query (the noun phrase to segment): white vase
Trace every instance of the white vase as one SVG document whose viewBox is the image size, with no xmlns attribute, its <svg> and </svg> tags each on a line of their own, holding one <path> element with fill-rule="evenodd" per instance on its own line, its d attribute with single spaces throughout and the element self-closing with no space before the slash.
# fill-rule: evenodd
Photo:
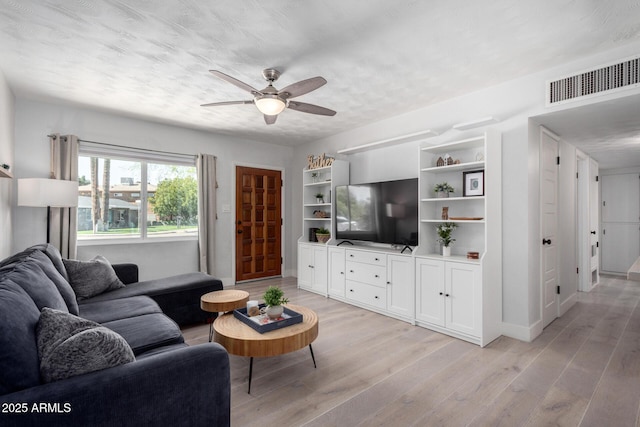
<svg viewBox="0 0 640 427">
<path fill-rule="evenodd" d="M 276 319 L 281 316 L 285 308 L 281 305 L 276 305 L 278 306 L 267 306 L 265 312 L 269 318 L 274 319 Z"/>
<path fill-rule="evenodd" d="M 451 256 L 451 247 L 449 246 L 443 246 L 442 249 L 442 255 L 445 257 Z"/>
<path fill-rule="evenodd" d="M 449 196 L 449 192 L 444 191 L 440 191 L 437 193 L 437 197 L 440 198 L 448 198 Z"/>
</svg>

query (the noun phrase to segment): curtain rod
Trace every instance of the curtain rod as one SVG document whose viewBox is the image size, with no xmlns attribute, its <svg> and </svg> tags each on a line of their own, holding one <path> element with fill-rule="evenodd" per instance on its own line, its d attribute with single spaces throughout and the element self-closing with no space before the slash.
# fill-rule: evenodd
<svg viewBox="0 0 640 427">
<path fill-rule="evenodd" d="M 194 155 L 174 152 L 155 150 L 142 148 L 130 147 L 116 144 L 100 142 L 82 139 L 78 139 L 79 142 L 84 142 L 101 145 L 121 148 L 138 150 L 143 151 L 154 153 L 168 154 L 173 155 L 183 156 L 196 158 L 198 155 Z M 56 135 L 51 134 L 47 137 L 56 137 Z"/>
</svg>

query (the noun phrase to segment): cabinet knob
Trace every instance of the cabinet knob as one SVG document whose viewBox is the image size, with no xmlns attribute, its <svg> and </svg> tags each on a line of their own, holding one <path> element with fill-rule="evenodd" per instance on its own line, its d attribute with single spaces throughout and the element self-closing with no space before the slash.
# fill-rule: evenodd
<svg viewBox="0 0 640 427">
<path fill-rule="evenodd" d="M 312 265 L 308 265 L 309 268 L 314 268 L 314 266 Z"/>
<path fill-rule="evenodd" d="M 379 278 L 379 275 L 375 274 L 374 276 L 375 278 Z"/>
<path fill-rule="evenodd" d="M 348 255 L 351 257 L 354 257 L 354 255 L 352 254 Z"/>
<path fill-rule="evenodd" d="M 341 271 L 340 274 L 343 275 L 344 275 L 344 272 Z"/>
<path fill-rule="evenodd" d="M 449 297 L 450 296 L 447 292 L 447 294 L 445 294 L 445 297 Z"/>
<path fill-rule="evenodd" d="M 354 273 L 354 270 L 351 270 L 348 272 L 353 273 Z"/>
<path fill-rule="evenodd" d="M 439 292 L 439 296 L 440 294 L 442 297 L 443 293 L 444 292 Z"/>
<path fill-rule="evenodd" d="M 377 258 L 374 258 L 375 261 L 379 261 L 379 258 L 375 257 Z"/>
<path fill-rule="evenodd" d="M 386 285 L 391 285 L 391 282 L 389 281 L 385 282 L 388 284 Z"/>
<path fill-rule="evenodd" d="M 354 290 L 352 289 L 348 290 L 351 292 L 354 292 Z"/>
<path fill-rule="evenodd" d="M 376 299 L 380 299 L 379 298 L 377 295 L 373 297 Z"/>
</svg>

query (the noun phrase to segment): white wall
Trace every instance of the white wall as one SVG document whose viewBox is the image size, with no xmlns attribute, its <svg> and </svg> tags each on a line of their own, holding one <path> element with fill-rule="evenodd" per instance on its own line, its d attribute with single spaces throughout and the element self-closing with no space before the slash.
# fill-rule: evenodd
<svg viewBox="0 0 640 427">
<path fill-rule="evenodd" d="M 285 223 L 292 215 L 290 204 L 291 190 L 290 180 L 291 150 L 285 147 L 145 121 L 79 108 L 40 102 L 20 98 L 16 100 L 15 115 L 15 146 L 16 178 L 33 177 L 47 177 L 49 169 L 49 148 L 47 134 L 58 132 L 62 134 L 75 134 L 81 139 L 127 146 L 190 154 L 207 153 L 218 156 L 218 216 L 216 246 L 216 271 L 212 274 L 224 281 L 226 285 L 230 284 L 235 271 L 232 247 L 235 236 L 233 212 L 222 212 L 222 205 L 227 204 L 233 207 L 235 199 L 235 163 L 247 163 L 284 170 L 285 184 L 283 193 L 285 202 L 283 212 Z M 141 278 L 146 279 L 197 270 L 197 242 L 152 243 L 139 245 L 79 246 L 78 258 L 87 260 L 100 252 L 114 262 L 128 261 L 138 263 L 141 267 Z M 14 240 L 12 251 L 16 252 L 34 244 L 44 241 L 46 232 L 46 210 L 38 208 L 14 207 Z M 285 271 L 294 271 L 290 231 L 286 226 L 283 231 Z"/>
<path fill-rule="evenodd" d="M 15 99 L 5 80 L 4 76 L 0 71 L 0 163 L 8 163 L 11 167 L 10 171 L 13 172 L 15 168 L 14 159 L 14 107 Z M 11 179 L 4 178 L 0 178 L 0 259 L 3 259 L 11 255 L 12 243 L 13 238 L 11 208 L 13 197 L 13 183 Z"/>
<path fill-rule="evenodd" d="M 605 95 L 564 105 L 547 108 L 544 102 L 546 80 L 558 77 L 636 54 L 640 45 L 640 41 L 633 45 L 561 66 L 502 84 L 336 135 L 296 148 L 294 162 L 300 166 L 294 170 L 294 217 L 299 236 L 301 232 L 301 172 L 307 155 L 323 153 L 334 154 L 340 149 L 410 134 L 429 129 L 437 132 L 441 135 L 420 142 L 373 150 L 344 157 L 349 161 L 352 182 L 392 179 L 408 176 L 417 176 L 417 146 L 438 144 L 481 132 L 482 128 L 462 133 L 451 129 L 453 124 L 489 116 L 497 117 L 502 121 L 492 126 L 502 132 L 503 142 L 502 167 L 503 199 L 503 321 L 505 334 L 523 339 L 532 339 L 542 331 L 537 326 L 540 320 L 539 194 L 538 125 L 528 119 L 538 115 L 612 99 L 625 95 Z M 639 93 L 640 89 L 630 92 Z"/>
</svg>

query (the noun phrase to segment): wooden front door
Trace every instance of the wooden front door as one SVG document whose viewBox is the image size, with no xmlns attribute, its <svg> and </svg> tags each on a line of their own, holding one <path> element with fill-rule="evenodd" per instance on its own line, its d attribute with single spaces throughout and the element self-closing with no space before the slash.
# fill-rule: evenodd
<svg viewBox="0 0 640 427">
<path fill-rule="evenodd" d="M 279 171 L 237 166 L 236 171 L 236 282 L 276 276 L 281 276 L 281 191 L 282 187 L 281 172 Z"/>
</svg>

